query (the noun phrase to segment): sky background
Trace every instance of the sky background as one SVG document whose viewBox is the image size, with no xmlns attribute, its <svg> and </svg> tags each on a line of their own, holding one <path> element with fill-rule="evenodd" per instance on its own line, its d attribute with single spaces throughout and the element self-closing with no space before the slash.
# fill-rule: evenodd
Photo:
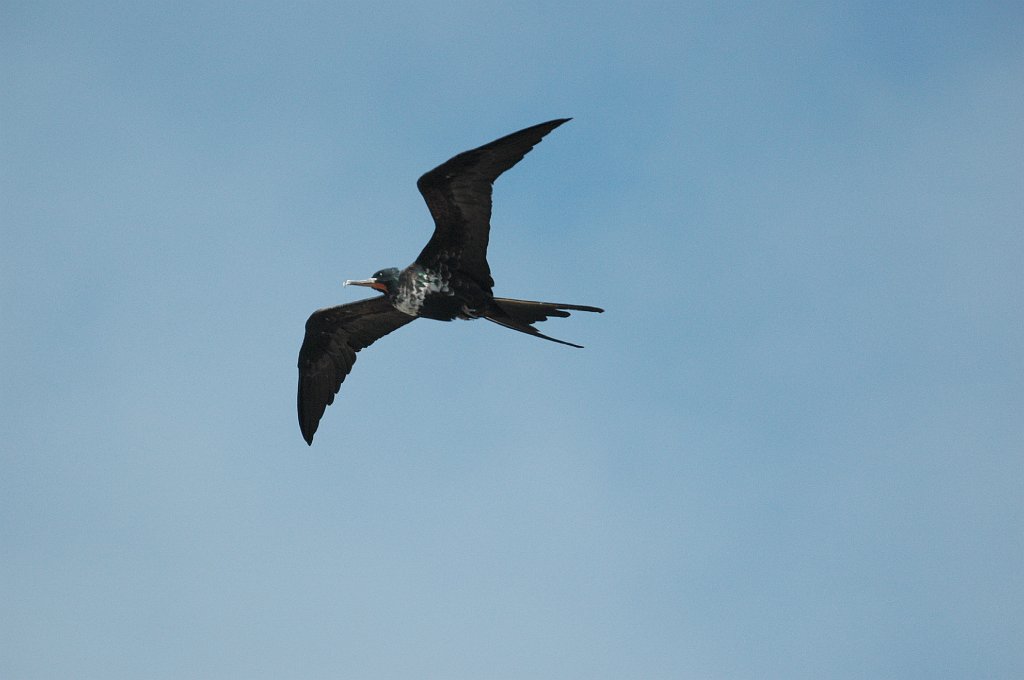
<svg viewBox="0 0 1024 680">
<path fill-rule="evenodd" d="M 7 678 L 1021 678 L 1024 674 L 1024 13 L 1020 2 L 666 3 L 86 3 L 13 0 L 0 5 L 0 676 Z M 365 350 L 308 449 L 295 417 L 296 355 L 311 311 L 366 296 L 340 282 L 413 261 L 433 229 L 414 180 L 448 157 L 539 121 L 573 116 L 496 184 L 490 260 L 498 295 L 603 306 L 608 312 L 549 321 L 541 331 L 586 346 L 580 351 L 482 323 L 418 321 Z"/>
</svg>

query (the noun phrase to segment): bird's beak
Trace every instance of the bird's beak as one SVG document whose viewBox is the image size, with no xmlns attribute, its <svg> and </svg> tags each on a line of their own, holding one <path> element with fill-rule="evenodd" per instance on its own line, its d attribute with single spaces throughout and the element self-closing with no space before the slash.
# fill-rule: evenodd
<svg viewBox="0 0 1024 680">
<path fill-rule="evenodd" d="M 379 282 L 374 278 L 367 278 L 369 279 L 357 280 L 345 280 L 343 285 L 347 286 L 351 285 L 355 285 L 373 288 L 379 291 L 386 292 L 387 288 L 383 283 Z"/>
</svg>

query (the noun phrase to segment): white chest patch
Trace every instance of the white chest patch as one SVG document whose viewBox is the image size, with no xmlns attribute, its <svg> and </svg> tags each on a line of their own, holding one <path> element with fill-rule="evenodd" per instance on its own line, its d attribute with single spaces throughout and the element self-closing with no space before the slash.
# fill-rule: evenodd
<svg viewBox="0 0 1024 680">
<path fill-rule="evenodd" d="M 394 301 L 395 308 L 404 313 L 413 316 L 418 316 L 427 295 L 452 295 L 451 290 L 443 279 L 439 276 L 430 272 L 420 271 L 410 280 L 408 285 L 401 287 Z"/>
<path fill-rule="evenodd" d="M 419 310 L 423 302 L 422 298 L 418 299 L 408 297 L 399 295 L 395 298 L 394 307 L 401 312 L 411 316 L 418 316 Z"/>
</svg>

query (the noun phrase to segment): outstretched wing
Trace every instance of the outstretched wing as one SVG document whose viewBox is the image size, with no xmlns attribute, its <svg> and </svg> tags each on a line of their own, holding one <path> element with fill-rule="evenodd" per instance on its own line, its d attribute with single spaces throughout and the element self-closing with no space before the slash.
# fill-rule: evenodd
<svg viewBox="0 0 1024 680">
<path fill-rule="evenodd" d="M 483 289 L 490 291 L 494 285 L 486 258 L 492 203 L 492 185 L 499 175 L 519 162 L 547 133 L 571 119 L 558 119 L 533 126 L 506 136 L 475 149 L 457 155 L 421 177 L 417 184 L 435 222 L 435 232 L 415 262 L 436 270 L 455 268 L 476 281 Z"/>
<path fill-rule="evenodd" d="M 299 373 L 297 399 L 298 418 L 301 432 L 306 442 L 311 445 L 314 434 L 327 406 L 331 404 L 342 383 L 351 370 L 358 351 L 416 318 L 396 310 L 385 297 L 381 296 L 343 305 L 319 310 L 313 313 L 306 322 L 304 340 L 298 356 Z"/>
</svg>

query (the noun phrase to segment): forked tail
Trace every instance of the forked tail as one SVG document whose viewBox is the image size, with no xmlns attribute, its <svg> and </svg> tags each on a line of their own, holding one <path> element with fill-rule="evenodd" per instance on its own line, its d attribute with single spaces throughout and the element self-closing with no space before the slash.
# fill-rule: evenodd
<svg viewBox="0 0 1024 680">
<path fill-rule="evenodd" d="M 484 312 L 483 317 L 504 327 L 558 343 L 578 348 L 583 346 L 544 335 L 531 325 L 553 317 L 570 317 L 570 310 L 603 313 L 603 309 L 589 306 L 499 298 L 493 298 L 494 304 Z"/>
</svg>

